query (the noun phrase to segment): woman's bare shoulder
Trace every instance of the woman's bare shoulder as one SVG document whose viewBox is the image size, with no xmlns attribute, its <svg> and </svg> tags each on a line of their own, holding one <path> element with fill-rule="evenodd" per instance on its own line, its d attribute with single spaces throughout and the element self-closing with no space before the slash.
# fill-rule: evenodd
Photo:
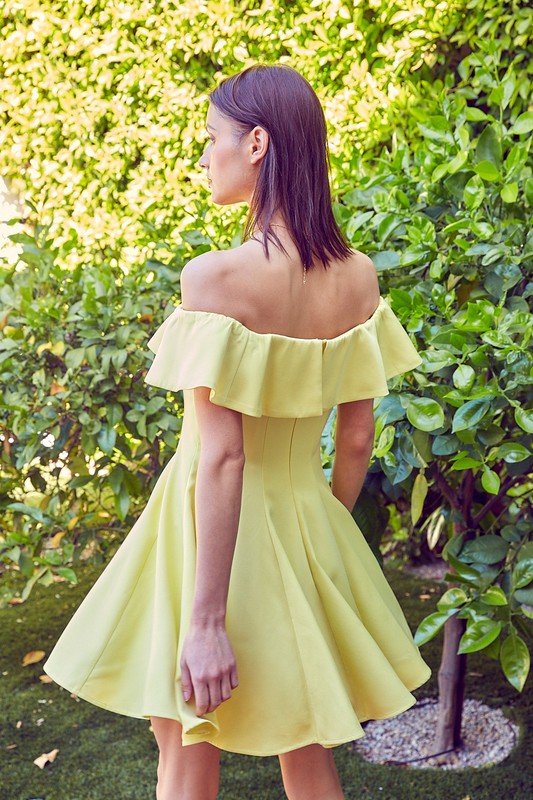
<svg viewBox="0 0 533 800">
<path fill-rule="evenodd" d="M 224 298 L 227 293 L 227 284 L 234 260 L 229 254 L 230 251 L 221 251 L 213 250 L 201 254 L 192 259 L 183 267 L 180 279 L 182 303 L 184 307 L 190 310 L 207 311 L 222 313 L 228 313 L 224 306 Z"/>
<path fill-rule="evenodd" d="M 357 298 L 360 304 L 363 299 L 366 306 L 368 304 L 368 310 L 372 310 L 378 305 L 380 297 L 380 291 L 377 272 L 374 264 L 371 258 L 365 254 L 359 251 L 353 251 L 352 256 L 346 261 L 350 275 L 348 281 L 351 290 Z"/>
</svg>

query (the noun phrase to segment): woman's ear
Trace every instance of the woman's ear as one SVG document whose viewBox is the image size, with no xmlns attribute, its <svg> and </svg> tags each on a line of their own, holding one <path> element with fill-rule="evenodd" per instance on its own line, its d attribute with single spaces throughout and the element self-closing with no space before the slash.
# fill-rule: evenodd
<svg viewBox="0 0 533 800">
<path fill-rule="evenodd" d="M 250 133 L 250 144 L 251 164 L 258 164 L 265 156 L 268 150 L 269 142 L 269 136 L 266 130 L 260 126 L 256 126 Z"/>
</svg>

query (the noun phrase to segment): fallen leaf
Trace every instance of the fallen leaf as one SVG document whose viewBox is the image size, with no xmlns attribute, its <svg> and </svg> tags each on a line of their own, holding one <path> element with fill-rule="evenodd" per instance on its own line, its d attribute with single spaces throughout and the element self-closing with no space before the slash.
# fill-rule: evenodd
<svg viewBox="0 0 533 800">
<path fill-rule="evenodd" d="M 427 600 L 431 599 L 431 595 L 429 594 L 420 594 L 419 597 L 422 600 Z"/>
<path fill-rule="evenodd" d="M 9 750 L 16 749 L 17 747 L 16 743 L 11 745 L 5 746 L 5 749 Z"/>
<path fill-rule="evenodd" d="M 36 651 L 30 651 L 27 653 L 25 655 L 22 662 L 22 666 L 26 666 L 37 663 L 43 659 L 46 655 L 45 651 L 38 650 Z"/>
<path fill-rule="evenodd" d="M 21 720 L 18 720 L 16 724 L 16 728 L 19 729 L 21 728 L 23 724 Z"/>
<path fill-rule="evenodd" d="M 40 769 L 44 769 L 47 764 L 54 762 L 60 749 L 55 749 L 47 753 L 43 754 L 34 760 L 33 763 L 37 765 Z"/>
<path fill-rule="evenodd" d="M 22 604 L 23 602 L 22 598 L 20 597 L 12 597 L 8 602 L 9 605 L 13 605 Z"/>
<path fill-rule="evenodd" d="M 66 391 L 65 387 L 62 386 L 55 381 L 51 383 L 49 392 L 51 396 L 55 395 L 62 392 Z"/>
<path fill-rule="evenodd" d="M 44 674 L 39 676 L 39 680 L 44 684 L 49 684 L 53 683 L 53 679 L 48 675 Z"/>
</svg>

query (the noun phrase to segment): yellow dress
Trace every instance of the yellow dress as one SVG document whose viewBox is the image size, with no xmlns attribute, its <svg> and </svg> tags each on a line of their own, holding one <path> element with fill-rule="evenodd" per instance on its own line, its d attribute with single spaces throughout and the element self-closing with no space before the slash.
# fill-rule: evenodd
<svg viewBox="0 0 533 800">
<path fill-rule="evenodd" d="M 220 314 L 176 309 L 148 342 L 156 356 L 146 378 L 148 383 L 171 390 L 184 389 L 185 414 L 179 447 L 163 471 L 141 516 L 62 634 L 44 668 L 55 681 L 83 699 L 115 712 L 135 717 L 161 716 L 181 721 L 185 745 L 205 740 L 224 750 L 255 755 L 273 755 L 314 743 L 332 746 L 362 737 L 361 721 L 395 716 L 416 702 L 410 691 L 427 680 L 430 671 L 420 656 L 400 608 L 380 568 L 349 512 L 333 495 L 321 467 L 320 436 L 332 407 L 338 403 L 387 395 L 387 379 L 418 365 L 421 361 L 408 336 L 384 298 L 368 321 L 333 339 L 302 339 L 252 332 L 238 321 Z M 193 701 L 185 704 L 180 687 L 179 654 L 190 614 L 195 574 L 195 533 L 194 494 L 199 452 L 199 439 L 191 389 L 200 386 L 211 387 L 211 402 L 242 412 L 246 461 L 241 516 L 229 590 L 226 624 L 236 657 L 240 682 L 231 699 L 203 718 L 196 717 Z"/>
</svg>

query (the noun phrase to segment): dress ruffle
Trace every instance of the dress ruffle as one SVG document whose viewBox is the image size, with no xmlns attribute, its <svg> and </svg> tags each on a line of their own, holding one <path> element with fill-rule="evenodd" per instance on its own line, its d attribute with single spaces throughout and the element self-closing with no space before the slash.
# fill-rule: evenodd
<svg viewBox="0 0 533 800">
<path fill-rule="evenodd" d="M 174 391 L 204 386 L 211 389 L 210 399 L 214 403 L 254 417 L 300 418 L 318 416 L 338 403 L 384 396 L 388 394 L 387 380 L 421 364 L 421 360 L 407 333 L 384 298 L 380 298 L 379 306 L 367 321 L 332 339 L 304 339 L 254 332 L 235 319 L 217 313 L 185 310 L 179 305 L 151 338 L 147 345 L 156 355 L 146 377 L 147 383 Z M 301 370 L 302 356 L 307 364 L 305 372 Z"/>
</svg>

